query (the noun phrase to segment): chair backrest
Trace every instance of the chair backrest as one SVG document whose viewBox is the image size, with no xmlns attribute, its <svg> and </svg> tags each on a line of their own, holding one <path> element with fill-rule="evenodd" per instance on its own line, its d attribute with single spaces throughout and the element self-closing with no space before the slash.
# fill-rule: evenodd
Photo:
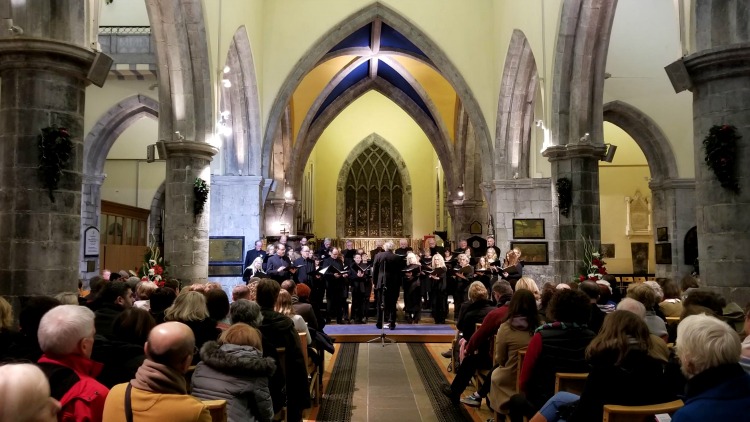
<svg viewBox="0 0 750 422">
<path fill-rule="evenodd" d="M 580 396 L 583 392 L 588 375 L 588 373 L 556 373 L 555 380 L 555 393 L 562 391 L 569 392 Z"/>
<path fill-rule="evenodd" d="M 196 364 L 188 367 L 188 369 L 184 376 L 186 383 L 188 395 L 189 394 L 191 393 L 191 382 L 193 374 L 196 368 Z"/>
<path fill-rule="evenodd" d="M 227 400 L 206 400 L 201 402 L 208 408 L 210 413 L 212 422 L 227 422 L 228 415 L 227 414 Z"/>
<path fill-rule="evenodd" d="M 523 363 L 527 349 L 525 348 L 518 351 L 517 365 L 516 370 L 517 374 L 516 375 L 516 391 L 520 393 L 520 381 L 521 371 L 523 364 Z"/>
<path fill-rule="evenodd" d="M 666 317 L 666 323 L 672 325 L 672 324 L 676 325 L 679 324 L 680 320 L 680 317 Z"/>
<path fill-rule="evenodd" d="M 603 411 L 603 422 L 640 422 L 653 420 L 653 416 L 659 414 L 672 414 L 681 408 L 684 404 L 682 400 L 676 400 L 671 402 L 641 406 L 633 406 L 605 405 Z"/>
<path fill-rule="evenodd" d="M 286 349 L 283 347 L 277 347 L 276 349 L 278 357 L 278 362 L 277 362 L 281 369 L 284 374 L 286 374 L 286 357 L 285 359 Z"/>
</svg>

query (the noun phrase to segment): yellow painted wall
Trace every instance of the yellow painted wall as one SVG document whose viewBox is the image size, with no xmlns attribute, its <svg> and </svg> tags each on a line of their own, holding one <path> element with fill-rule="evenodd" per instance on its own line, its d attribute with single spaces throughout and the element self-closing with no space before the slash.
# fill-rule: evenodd
<svg viewBox="0 0 750 422">
<path fill-rule="evenodd" d="M 166 169 L 165 162 L 161 161 L 147 164 L 144 160 L 106 160 L 104 171 L 107 176 L 102 186 L 101 199 L 146 209 L 150 208 L 154 196 L 160 185 L 164 182 Z"/>
<path fill-rule="evenodd" d="M 626 210 L 625 197 L 632 197 L 638 189 L 651 202 L 651 192 L 648 186 L 650 172 L 644 155 L 634 140 L 618 127 L 605 122 L 604 129 L 605 137 L 608 141 L 618 146 L 613 163 L 601 163 L 599 167 L 601 234 L 601 243 L 615 243 L 615 258 L 606 258 L 608 273 L 632 273 L 631 243 L 649 243 L 649 272 L 655 272 L 654 240 L 652 235 L 636 236 L 627 237 L 625 233 L 626 223 Z"/>
<path fill-rule="evenodd" d="M 411 179 L 413 236 L 420 238 L 434 230 L 435 193 L 435 153 L 427 137 L 417 124 L 397 105 L 379 93 L 370 91 L 345 109 L 329 126 L 323 133 L 315 147 L 311 159 L 313 163 L 315 184 L 315 217 L 314 232 L 317 238 L 336 237 L 336 189 L 339 173 L 344 162 L 355 145 L 372 133 L 376 133 L 391 143 L 398 151 L 405 162 Z"/>
<path fill-rule="evenodd" d="M 99 24 L 102 26 L 150 26 L 148 18 L 146 6 L 146 2 L 142 0 L 119 0 L 115 1 L 110 4 L 105 4 L 105 0 L 97 0 L 102 3 L 100 7 L 100 19 Z"/>
</svg>

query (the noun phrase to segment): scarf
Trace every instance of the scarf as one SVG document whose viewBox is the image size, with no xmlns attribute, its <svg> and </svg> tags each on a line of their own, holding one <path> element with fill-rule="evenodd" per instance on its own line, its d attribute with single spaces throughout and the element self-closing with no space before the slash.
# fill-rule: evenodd
<svg viewBox="0 0 750 422">
<path fill-rule="evenodd" d="M 564 330 L 571 329 L 578 329 L 587 328 L 586 324 L 568 323 L 557 321 L 543 324 L 536 329 L 535 332 L 539 332 L 546 329 L 553 329 L 560 328 Z"/>
<path fill-rule="evenodd" d="M 130 382 L 133 387 L 154 393 L 167 394 L 179 394 L 183 395 L 187 394 L 187 387 L 184 375 L 165 365 L 157 363 L 149 359 L 145 359 L 143 363 L 137 371 L 134 379 Z"/>
</svg>

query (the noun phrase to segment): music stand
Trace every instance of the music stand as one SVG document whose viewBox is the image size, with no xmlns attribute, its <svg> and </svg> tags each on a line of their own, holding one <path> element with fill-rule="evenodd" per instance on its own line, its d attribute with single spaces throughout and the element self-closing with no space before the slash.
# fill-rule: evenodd
<svg viewBox="0 0 750 422">
<path fill-rule="evenodd" d="M 384 303 L 387 290 L 386 284 L 384 282 L 383 285 L 380 300 L 378 305 L 379 307 L 380 314 L 382 318 L 381 323 L 381 334 L 377 337 L 369 340 L 364 343 L 374 343 L 380 341 L 383 348 L 388 344 L 393 344 L 397 342 L 391 338 L 387 338 L 387 335 L 385 331 L 385 307 Z"/>
</svg>

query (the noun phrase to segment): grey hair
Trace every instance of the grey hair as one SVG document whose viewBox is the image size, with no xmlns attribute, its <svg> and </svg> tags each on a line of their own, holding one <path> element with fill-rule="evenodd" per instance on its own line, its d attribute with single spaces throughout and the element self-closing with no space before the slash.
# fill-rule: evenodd
<svg viewBox="0 0 750 422">
<path fill-rule="evenodd" d="M 45 403 L 50 403 L 50 387 L 47 379 L 42 370 L 32 364 L 24 363 L 22 364 L 7 364 L 0 366 L 0 401 L 3 405 L 0 409 L 0 421 L 16 421 L 20 422 L 37 420 L 39 411 Z"/>
<path fill-rule="evenodd" d="M 725 364 L 739 363 L 741 353 L 741 342 L 738 334 L 726 322 L 705 314 L 689 315 L 678 324 L 676 346 L 678 355 L 682 361 L 683 369 L 690 368 L 690 373 L 685 373 L 689 378 L 706 370 Z M 692 363 L 692 368 L 686 365 Z"/>
<path fill-rule="evenodd" d="M 89 309 L 85 307 L 77 305 L 61 305 L 49 310 L 42 318 L 38 330 L 38 339 L 40 347 L 45 354 L 62 355 L 72 354 L 80 340 L 94 335 L 95 330 L 94 325 L 94 313 Z"/>
<path fill-rule="evenodd" d="M 656 281 L 650 280 L 649 281 L 645 281 L 644 283 L 653 289 L 657 297 L 657 303 L 663 302 L 664 298 L 664 293 L 662 288 Z"/>
<path fill-rule="evenodd" d="M 634 299 L 625 297 L 617 304 L 616 310 L 622 310 L 631 312 L 635 314 L 642 319 L 644 319 L 646 314 L 646 309 L 644 305 L 640 302 Z"/>
<path fill-rule="evenodd" d="M 78 294 L 71 292 L 61 292 L 54 296 L 61 304 L 74 305 L 79 305 L 78 298 Z"/>
<path fill-rule="evenodd" d="M 389 240 L 384 243 L 383 246 L 384 251 L 392 251 L 394 246 L 394 242 Z"/>
<path fill-rule="evenodd" d="M 241 299 L 234 302 L 230 305 L 230 315 L 232 323 L 242 322 L 256 328 L 260 327 L 263 321 L 263 316 L 261 313 L 261 307 L 257 303 L 257 302 L 244 299 Z"/>
</svg>

